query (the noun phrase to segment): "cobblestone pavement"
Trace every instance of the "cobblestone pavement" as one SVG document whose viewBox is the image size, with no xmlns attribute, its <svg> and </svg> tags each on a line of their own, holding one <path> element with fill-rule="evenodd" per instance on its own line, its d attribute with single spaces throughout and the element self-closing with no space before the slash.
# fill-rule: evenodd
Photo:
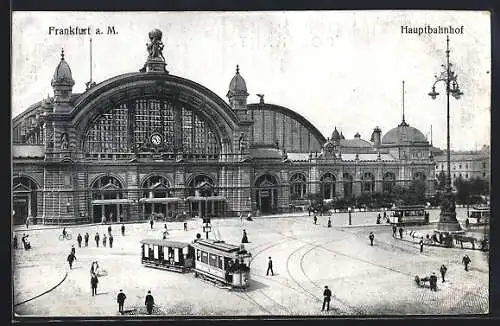
<svg viewBox="0 0 500 326">
<path fill-rule="evenodd" d="M 33 247 L 31 251 L 15 250 L 13 257 L 14 303 L 19 303 L 56 285 L 68 271 L 67 279 L 52 291 L 38 298 L 14 307 L 18 315 L 47 316 L 117 316 L 116 295 L 121 288 L 126 294 L 125 315 L 145 315 L 144 298 L 147 290 L 151 290 L 157 306 L 153 314 L 165 316 L 326 315 L 336 315 L 473 314 L 488 313 L 488 281 L 489 273 L 487 253 L 457 248 L 424 247 L 424 252 L 420 254 L 418 244 L 408 239 L 394 239 L 389 225 L 373 225 L 377 213 L 356 213 L 355 224 L 368 225 L 347 227 L 340 221 L 343 215 L 334 216 L 333 228 L 326 228 L 327 217 L 320 217 L 316 226 L 307 214 L 288 217 L 259 217 L 251 222 L 237 219 L 212 219 L 213 231 L 210 236 L 217 236 L 230 243 L 240 243 L 243 228 L 247 230 L 250 243 L 245 246 L 253 253 L 251 265 L 251 287 L 246 291 L 230 291 L 221 289 L 197 279 L 190 273 L 181 274 L 144 267 L 140 262 L 140 239 L 150 237 L 161 238 L 163 223 L 156 223 L 152 231 L 147 223 L 127 224 L 126 236 L 121 236 L 118 225 L 112 225 L 115 242 L 112 248 L 96 247 L 93 237 L 97 230 L 101 235 L 107 231 L 107 225 L 78 226 L 67 228 L 73 235 L 73 240 L 58 241 L 62 228 L 18 229 L 19 232 L 29 232 Z M 201 230 L 201 220 L 188 221 L 190 231 L 183 231 L 181 222 L 168 222 L 170 240 L 191 241 Z M 109 273 L 99 279 L 98 296 L 91 296 L 89 272 L 93 260 L 99 260 L 99 265 Z M 417 286 L 414 281 L 415 275 L 428 276 L 434 271 L 439 278 L 437 293 Z M 326 284 L 334 294 L 330 312 L 321 312 L 322 290 Z M 75 238 L 78 233 L 89 233 L 91 240 L 88 248 L 78 248 Z M 71 271 L 65 259 L 73 243 L 76 248 L 77 259 Z M 273 257 L 275 276 L 265 276 L 268 255 Z M 465 252 L 470 256 L 472 263 L 467 273 L 460 261 Z M 442 263 L 448 267 L 445 284 L 441 282 L 439 270 Z M 370 231 L 375 233 L 374 246 L 370 246 L 368 236 Z"/>
</svg>

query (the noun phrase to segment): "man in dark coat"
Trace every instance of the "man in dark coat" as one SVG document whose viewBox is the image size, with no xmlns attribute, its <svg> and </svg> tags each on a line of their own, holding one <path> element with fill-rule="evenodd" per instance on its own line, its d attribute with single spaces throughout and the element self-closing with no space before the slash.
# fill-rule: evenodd
<svg viewBox="0 0 500 326">
<path fill-rule="evenodd" d="M 317 223 L 317 216 L 315 212 L 313 219 L 315 226 Z"/>
<path fill-rule="evenodd" d="M 109 228 L 106 230 L 108 230 L 108 234 L 112 234 L 111 233 L 112 230 L 111 225 L 107 227 Z"/>
<path fill-rule="evenodd" d="M 243 230 L 242 243 L 248 243 L 248 239 L 247 234 L 245 229 Z"/>
<path fill-rule="evenodd" d="M 145 300 L 145 304 L 148 314 L 151 315 L 152 313 L 153 308 L 154 304 L 154 299 L 152 295 L 151 296 L 151 291 L 149 290 L 147 295 L 146 296 Z"/>
<path fill-rule="evenodd" d="M 126 296 L 120 288 L 120 291 L 118 295 L 117 296 L 117 300 L 119 308 L 119 312 L 123 314 L 123 310 L 124 304 L 126 297 Z"/>
<path fill-rule="evenodd" d="M 18 241 L 17 234 L 14 234 L 13 243 L 14 241 L 13 246 L 14 244 L 14 249 L 17 249 L 18 247 Z"/>
<path fill-rule="evenodd" d="M 468 266 L 471 262 L 471 261 L 468 255 L 465 255 L 462 260 L 462 264 L 463 263 L 465 267 L 465 271 L 468 271 Z"/>
<path fill-rule="evenodd" d="M 373 232 L 370 232 L 369 237 L 370 242 L 371 246 L 373 246 L 374 236 Z"/>
<path fill-rule="evenodd" d="M 444 284 L 445 280 L 445 276 L 447 269 L 447 267 L 443 264 L 442 266 L 441 264 L 440 271 L 442 277 L 442 281 Z"/>
<path fill-rule="evenodd" d="M 77 240 L 79 248 L 81 248 L 81 244 L 83 239 L 82 238 L 81 234 L 79 233 L 77 237 Z"/>
<path fill-rule="evenodd" d="M 434 290 L 432 291 L 437 291 L 437 277 L 434 272 L 433 274 L 432 272 L 432 274 L 429 279 L 430 287 L 431 291 Z"/>
<path fill-rule="evenodd" d="M 98 279 L 97 275 L 94 272 L 91 277 L 91 282 L 92 296 L 97 295 L 97 291 Z"/>
<path fill-rule="evenodd" d="M 71 252 L 74 256 L 76 253 L 76 251 L 74 245 L 73 244 L 71 248 Z"/>
<path fill-rule="evenodd" d="M 400 239 L 404 238 L 403 237 L 403 228 L 401 227 L 400 226 L 399 231 Z"/>
<path fill-rule="evenodd" d="M 84 236 L 85 246 L 86 247 L 88 247 L 89 235 L 87 231 Z"/>
<path fill-rule="evenodd" d="M 153 228 L 153 226 L 154 222 L 152 217 L 150 220 L 150 225 L 152 230 Z"/>
<path fill-rule="evenodd" d="M 420 248 L 420 253 L 423 253 L 423 249 L 424 245 L 423 239 L 422 238 L 419 242 Z"/>
<path fill-rule="evenodd" d="M 327 227 L 329 227 L 330 229 L 331 225 L 331 219 L 330 216 L 328 220 Z"/>
<path fill-rule="evenodd" d="M 325 289 L 323 294 L 324 298 L 323 304 L 322 307 L 322 312 L 325 308 L 325 304 L 326 306 L 326 310 L 329 311 L 329 307 L 332 294 L 328 286 L 325 286 Z"/>
<path fill-rule="evenodd" d="M 269 271 L 271 271 L 272 276 L 274 276 L 273 267 L 272 261 L 271 257 L 269 257 L 268 266 L 266 274 L 267 277 L 269 275 Z"/>
<path fill-rule="evenodd" d="M 187 223 L 188 222 L 185 222 L 183 223 L 184 231 L 187 231 L 188 230 Z M 242 218 L 242 214 L 240 214 L 241 216 Z"/>
<path fill-rule="evenodd" d="M 100 238 L 98 233 L 96 232 L 95 238 L 96 246 L 99 247 L 99 240 Z"/>
<path fill-rule="evenodd" d="M 109 237 L 109 243 L 111 249 L 113 245 L 113 242 L 114 238 L 112 234 L 110 232 Z"/>
<path fill-rule="evenodd" d="M 72 252 L 68 255 L 67 260 L 69 264 L 71 270 L 72 269 L 72 265 L 73 263 L 76 259 L 76 257 L 73 252 Z"/>
<path fill-rule="evenodd" d="M 393 237 L 396 237 L 397 229 L 396 225 L 393 225 L 392 227 Z"/>
<path fill-rule="evenodd" d="M 103 241 L 103 246 L 106 247 L 107 237 L 105 233 L 103 233 L 103 238 L 102 243 Z"/>
<path fill-rule="evenodd" d="M 121 233 L 123 237 L 125 234 L 125 226 L 123 223 L 121 227 Z"/>
</svg>

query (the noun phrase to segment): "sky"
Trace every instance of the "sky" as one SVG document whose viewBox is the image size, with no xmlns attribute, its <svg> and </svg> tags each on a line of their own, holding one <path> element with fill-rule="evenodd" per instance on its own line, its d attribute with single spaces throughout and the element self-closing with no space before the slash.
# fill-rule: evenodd
<svg viewBox="0 0 500 326">
<path fill-rule="evenodd" d="M 258 103 L 257 94 L 265 94 L 265 102 L 284 106 L 304 116 L 327 138 L 336 126 L 349 139 L 358 131 L 363 139 L 369 140 L 374 127 L 379 125 L 383 135 L 402 121 L 402 81 L 405 81 L 405 121 L 418 129 L 431 140 L 431 125 L 433 146 L 446 149 L 446 106 L 445 85 L 441 82 L 435 86 L 440 95 L 434 101 L 427 95 L 446 60 L 446 34 L 419 34 L 402 32 L 402 27 L 446 27 L 463 28 L 463 34 L 450 34 L 450 55 L 463 96 L 460 100 L 450 99 L 451 150 L 474 150 L 490 144 L 491 46 L 490 16 L 488 12 L 456 11 L 308 11 L 274 12 L 12 12 L 12 117 L 16 116 L 36 102 L 54 94 L 50 83 L 63 47 L 75 81 L 74 93 L 83 92 L 90 77 L 89 35 L 49 35 L 49 28 L 90 27 L 92 35 L 92 79 L 98 83 L 120 74 L 137 71 L 144 65 L 147 55 L 148 32 L 156 27 L 163 32 L 164 54 L 170 74 L 187 78 L 205 86 L 227 101 L 226 94 L 237 63 L 249 89 L 248 103 Z M 95 35 L 96 28 L 106 29 L 113 25 L 117 34 Z"/>
</svg>

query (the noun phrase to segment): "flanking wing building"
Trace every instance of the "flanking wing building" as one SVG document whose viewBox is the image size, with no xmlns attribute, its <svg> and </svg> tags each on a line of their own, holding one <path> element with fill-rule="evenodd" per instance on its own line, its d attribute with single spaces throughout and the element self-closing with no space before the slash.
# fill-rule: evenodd
<svg viewBox="0 0 500 326">
<path fill-rule="evenodd" d="M 70 224 L 149 219 L 151 215 L 174 218 L 181 213 L 197 216 L 233 216 L 246 213 L 273 214 L 288 211 L 291 205 L 304 205 L 308 193 L 321 193 L 324 199 L 358 196 L 362 193 L 388 191 L 396 184 L 408 185 L 414 179 L 425 180 L 427 195 L 434 193 L 435 165 L 427 138 L 404 120 L 385 134 L 376 126 L 369 141 L 362 139 L 358 133 L 350 140 L 335 128 L 326 139 L 317 128 L 299 114 L 288 108 L 265 102 L 262 94 L 258 103 L 247 103 L 248 93 L 245 81 L 238 68 L 230 81 L 226 99 L 221 98 L 208 88 L 193 81 L 168 73 L 162 52 L 161 31 L 153 30 L 150 34 L 147 60 L 142 70 L 113 77 L 98 84 L 89 83 L 84 94 L 72 93 L 74 82 L 70 66 L 63 52 L 52 78 L 53 95 L 32 105 L 12 120 L 13 161 L 12 198 L 14 223 L 24 223 L 27 216 L 43 224 L 65 223 Z"/>
</svg>

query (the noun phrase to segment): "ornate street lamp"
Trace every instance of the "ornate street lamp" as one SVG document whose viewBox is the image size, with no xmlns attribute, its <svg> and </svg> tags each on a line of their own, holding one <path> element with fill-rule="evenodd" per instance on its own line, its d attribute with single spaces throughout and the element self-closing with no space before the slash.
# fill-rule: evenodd
<svg viewBox="0 0 500 326">
<path fill-rule="evenodd" d="M 455 200 L 452 192 L 451 179 L 450 156 L 450 95 L 451 95 L 458 100 L 463 94 L 459 87 L 457 79 L 457 74 L 451 69 L 452 65 L 450 62 L 449 38 L 447 35 L 446 65 L 441 65 L 444 69 L 439 76 L 435 75 L 436 79 L 432 87 L 432 91 L 428 94 L 433 100 L 440 94 L 436 92 L 435 87 L 438 82 L 444 82 L 446 87 L 447 109 L 447 171 L 445 192 L 444 193 L 441 202 L 441 208 L 440 217 L 437 228 L 437 232 L 442 233 L 464 233 L 456 217 Z"/>
</svg>

